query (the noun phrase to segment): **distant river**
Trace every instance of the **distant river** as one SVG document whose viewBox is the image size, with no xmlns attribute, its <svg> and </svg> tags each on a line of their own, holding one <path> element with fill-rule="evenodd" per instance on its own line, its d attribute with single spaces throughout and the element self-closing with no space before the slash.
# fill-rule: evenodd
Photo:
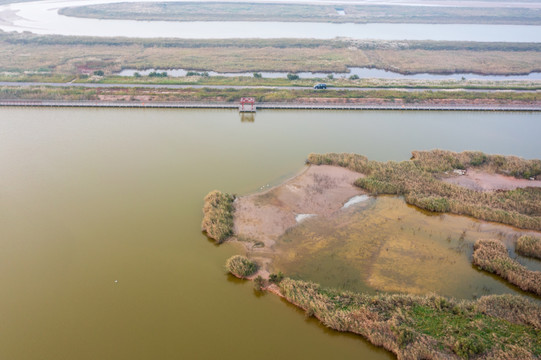
<svg viewBox="0 0 541 360">
<path fill-rule="evenodd" d="M 0 29 L 7 31 L 28 31 L 38 34 L 51 34 L 114 37 L 119 36 L 149 38 L 163 37 L 204 39 L 219 38 L 305 38 L 328 39 L 343 37 L 358 39 L 403 40 L 432 40 L 498 42 L 541 42 L 541 26 L 519 25 L 431 24 L 350 24 L 291 22 L 235 22 L 231 21 L 209 22 L 184 22 L 86 19 L 59 15 L 57 9 L 65 7 L 97 4 L 112 2 L 107 0 L 73 1 L 65 1 L 53 0 L 11 4 L 0 6 Z M 133 2 L 142 0 L 122 0 L 126 2 Z"/>
</svg>

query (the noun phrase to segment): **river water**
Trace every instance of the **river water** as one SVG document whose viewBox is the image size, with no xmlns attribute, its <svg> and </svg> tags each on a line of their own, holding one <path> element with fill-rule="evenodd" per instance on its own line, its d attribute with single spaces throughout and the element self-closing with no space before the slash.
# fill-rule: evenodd
<svg viewBox="0 0 541 360">
<path fill-rule="evenodd" d="M 541 132 L 541 113 L 467 112 L 360 112 L 258 111 L 253 122 L 242 122 L 237 111 L 217 110 L 44 109 L 0 108 L 0 339 L 0 359 L 237 359 L 241 358 L 282 359 L 392 359 L 391 355 L 354 336 L 330 331 L 275 296 L 254 294 L 252 284 L 232 279 L 224 270 L 225 259 L 241 250 L 231 244 L 216 246 L 200 232 L 202 198 L 213 188 L 239 194 L 252 192 L 266 184 L 276 184 L 300 171 L 308 152 L 358 152 L 378 161 L 408 159 L 411 150 L 441 148 L 459 151 L 470 149 L 541 159 L 538 139 Z"/>
<path fill-rule="evenodd" d="M 358 39 L 403 40 L 438 40 L 461 41 L 502 42 L 541 42 L 541 26 L 519 25 L 455 24 L 355 24 L 349 23 L 343 24 L 299 22 L 241 22 L 229 21 L 207 22 L 138 21 L 130 20 L 104 20 L 63 16 L 58 14 L 58 9 L 63 7 L 109 3 L 109 0 L 46 0 L 0 6 L 0 16 L 4 18 L 0 23 L 0 29 L 7 31 L 28 31 L 38 34 L 50 34 L 115 37 L 119 36 L 148 38 L 167 37 L 174 38 L 213 39 L 234 38 L 305 38 L 328 39 L 343 37 Z M 134 2 L 142 0 L 126 0 L 122 2 Z"/>
<path fill-rule="evenodd" d="M 326 78 L 329 74 L 336 78 L 348 78 L 354 74 L 362 78 L 396 79 L 427 80 L 463 80 L 461 79 L 476 80 L 507 81 L 516 80 L 541 80 L 541 72 L 534 72 L 523 75 L 483 75 L 471 73 L 435 74 L 427 73 L 409 74 L 405 74 L 384 70 L 372 68 L 350 67 L 346 73 L 301 72 L 295 73 L 301 78 Z M 166 72 L 169 77 L 183 77 L 187 75 L 190 70 L 180 69 L 156 69 L 152 68 L 143 70 L 131 69 L 124 69 L 116 75 L 129 77 L 133 76 L 137 73 L 142 76 L 147 76 L 153 72 Z M 253 77 L 254 72 L 235 72 L 225 73 L 212 71 L 208 71 L 208 76 L 214 76 L 235 77 L 242 76 Z M 263 78 L 286 78 L 289 72 L 259 72 Z M 200 74 L 205 70 L 199 70 Z"/>
</svg>

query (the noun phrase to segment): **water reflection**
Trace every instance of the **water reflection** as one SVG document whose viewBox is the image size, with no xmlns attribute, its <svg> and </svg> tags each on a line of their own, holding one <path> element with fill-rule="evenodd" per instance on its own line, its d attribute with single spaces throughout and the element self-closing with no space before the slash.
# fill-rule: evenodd
<svg viewBox="0 0 541 360">
<path fill-rule="evenodd" d="M 474 298 L 488 294 L 518 293 L 522 292 L 498 278 L 477 270 L 471 264 L 474 241 L 481 238 L 494 238 L 502 241 L 510 248 L 514 248 L 514 242 L 521 232 L 506 226 L 482 222 L 471 218 L 445 214 L 430 215 L 406 204 L 401 198 L 384 196 L 362 202 L 349 207 L 328 218 L 317 217 L 309 219 L 288 231 L 281 237 L 276 246 L 278 253 L 273 261 L 275 269 L 298 278 L 309 279 L 327 286 L 373 293 L 377 291 L 402 292 L 422 294 L 432 292 L 460 298 Z M 523 264 L 533 270 L 541 270 L 541 262 L 530 262 Z"/>
<path fill-rule="evenodd" d="M 253 123 L 255 120 L 255 113 L 251 112 L 252 113 L 243 112 L 239 112 L 240 116 L 241 122 L 246 123 Z"/>
</svg>

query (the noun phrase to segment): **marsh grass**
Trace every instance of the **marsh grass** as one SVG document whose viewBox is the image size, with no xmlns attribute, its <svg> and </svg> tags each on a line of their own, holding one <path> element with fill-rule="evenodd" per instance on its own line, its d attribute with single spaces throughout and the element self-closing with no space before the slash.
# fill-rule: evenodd
<svg viewBox="0 0 541 360">
<path fill-rule="evenodd" d="M 490 239 L 488 240 L 478 240 L 474 245 L 473 260 L 473 264 L 486 271 L 494 273 L 522 289 L 536 294 L 541 296 L 541 272 L 529 270 L 514 260 L 510 258 L 507 250 L 504 244 L 499 241 Z"/>
<path fill-rule="evenodd" d="M 541 259 L 541 238 L 527 235 L 522 235 L 517 241 L 515 249 L 516 252 L 521 255 L 539 259 Z"/>
<path fill-rule="evenodd" d="M 201 226 L 208 236 L 220 244 L 233 235 L 233 218 L 234 208 L 233 203 L 236 196 L 229 194 L 220 192 L 216 190 L 211 192 L 205 197 L 203 210 L 204 214 Z"/>
<path fill-rule="evenodd" d="M 258 264 L 241 255 L 234 255 L 227 260 L 225 265 L 228 272 L 239 278 L 246 278 L 254 274 L 258 269 Z"/>
<path fill-rule="evenodd" d="M 46 70 L 55 74 L 74 75 L 81 74 L 85 69 L 93 71 L 101 70 L 108 76 L 125 68 L 144 69 L 165 69 L 182 68 L 195 71 L 244 72 L 278 71 L 291 72 L 307 71 L 322 72 L 345 72 L 348 67 L 370 67 L 406 73 L 418 73 L 422 72 L 445 73 L 471 72 L 481 74 L 525 74 L 540 70 L 541 45 L 533 43 L 486 43 L 439 41 L 404 41 L 284 39 L 230 39 L 210 40 L 154 39 L 87 37 L 9 33 L 0 31 L 0 71 L 18 72 Z M 459 86 L 468 86 L 470 82 L 454 82 Z M 364 79 L 349 81 L 349 83 L 364 83 Z M 141 81 L 150 79 L 142 76 Z"/>
<path fill-rule="evenodd" d="M 408 203 L 430 211 L 445 212 L 467 215 L 484 220 L 493 221 L 526 229 L 541 230 L 541 188 L 521 188 L 507 191 L 481 192 L 472 190 L 453 184 L 445 183 L 437 178 L 445 171 L 475 167 L 485 171 L 501 173 L 518 177 L 538 177 L 541 173 L 541 160 L 527 160 L 511 156 L 489 155 L 478 152 L 469 152 L 457 153 L 440 150 L 424 151 L 414 151 L 412 159 L 408 161 L 397 162 L 391 161 L 384 163 L 368 160 L 365 156 L 354 154 L 310 154 L 307 163 L 318 165 L 323 164 L 341 166 L 368 175 L 359 179 L 354 184 L 373 194 L 386 194 L 403 195 Z"/>
<path fill-rule="evenodd" d="M 361 335 L 377 346 L 381 346 L 394 353 L 401 359 L 421 359 L 485 358 L 497 359 L 533 358 L 541 356 L 541 308 L 521 297 L 509 295 L 490 295 L 474 301 L 456 300 L 434 295 L 419 296 L 382 294 L 375 296 L 325 289 L 316 284 L 287 278 L 280 283 L 281 294 L 289 301 L 305 310 L 307 315 L 316 317 L 325 325 L 335 330 L 352 332 Z"/>
</svg>

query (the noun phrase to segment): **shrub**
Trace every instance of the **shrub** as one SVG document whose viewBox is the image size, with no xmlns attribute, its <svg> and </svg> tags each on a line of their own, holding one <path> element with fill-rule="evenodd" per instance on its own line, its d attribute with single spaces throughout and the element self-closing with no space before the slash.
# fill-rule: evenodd
<svg viewBox="0 0 541 360">
<path fill-rule="evenodd" d="M 262 79 L 262 74 L 260 73 L 253 73 L 253 77 L 256 78 L 260 79 L 261 77 Z"/>
<path fill-rule="evenodd" d="M 104 71 L 100 70 L 96 70 L 98 71 L 94 71 L 93 74 L 97 76 L 104 76 Z"/>
<path fill-rule="evenodd" d="M 265 285 L 265 281 L 259 274 L 254 280 L 254 286 L 255 290 L 260 291 L 264 289 L 266 284 Z"/>
<path fill-rule="evenodd" d="M 473 356 L 480 354 L 486 351 L 486 347 L 483 341 L 478 335 L 474 334 L 470 334 L 469 336 L 460 338 L 455 342 L 454 346 L 454 350 L 456 354 L 463 358 L 469 359 Z"/>
<path fill-rule="evenodd" d="M 357 75 L 355 74 L 353 75 L 352 75 L 348 78 L 351 80 L 357 80 L 361 78 Z"/>
<path fill-rule="evenodd" d="M 233 204 L 235 197 L 231 195 L 216 190 L 211 192 L 205 197 L 203 210 L 204 214 L 202 222 L 202 230 L 206 232 L 209 237 L 221 243 L 231 236 L 233 235 L 233 218 L 234 208 Z"/>
<path fill-rule="evenodd" d="M 525 256 L 533 257 L 534 258 L 541 259 L 541 238 L 535 237 L 534 236 L 522 235 L 517 241 L 515 249 L 518 254 Z"/>
<path fill-rule="evenodd" d="M 168 76 L 167 72 L 160 72 L 152 71 L 154 72 L 150 72 L 148 76 L 151 77 L 166 77 Z"/>
<path fill-rule="evenodd" d="M 450 206 L 448 200 L 442 197 L 437 197 L 433 196 L 423 197 L 418 195 L 414 193 L 415 194 L 410 194 L 406 197 L 406 201 L 410 204 L 415 205 L 423 209 L 435 212 L 447 212 L 450 210 Z"/>
<path fill-rule="evenodd" d="M 288 73 L 287 75 L 287 79 L 290 80 L 298 80 L 299 78 L 299 76 L 295 74 L 291 73 Z"/>
<path fill-rule="evenodd" d="M 246 278 L 255 273 L 258 269 L 258 265 L 254 262 L 250 261 L 249 259 L 244 256 L 238 255 L 234 255 L 226 261 L 226 268 L 228 272 L 239 278 Z"/>
<path fill-rule="evenodd" d="M 269 275 L 269 282 L 275 284 L 279 284 L 284 278 L 284 274 L 281 272 L 280 272 L 277 274 L 273 273 Z"/>
</svg>

